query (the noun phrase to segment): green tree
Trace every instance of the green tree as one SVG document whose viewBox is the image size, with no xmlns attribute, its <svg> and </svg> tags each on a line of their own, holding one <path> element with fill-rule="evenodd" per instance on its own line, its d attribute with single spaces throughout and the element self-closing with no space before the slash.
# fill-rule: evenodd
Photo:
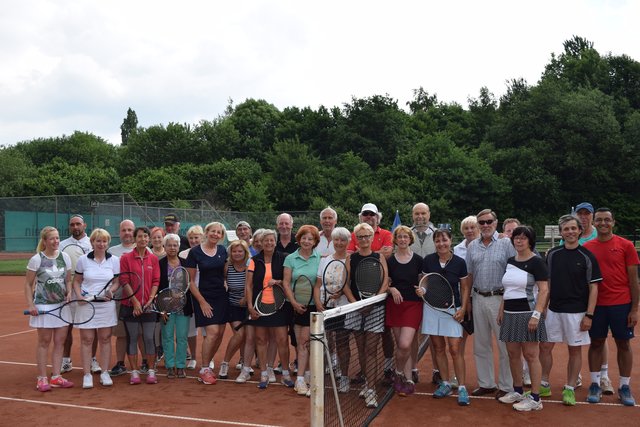
<svg viewBox="0 0 640 427">
<path fill-rule="evenodd" d="M 20 152 L 32 163 L 37 166 L 44 165 L 53 161 L 59 159 L 66 163 L 73 165 L 91 165 L 99 167 L 116 163 L 116 148 L 101 138 L 89 133 L 76 131 L 72 135 L 52 138 L 41 138 L 16 144 L 15 149 Z"/>
<path fill-rule="evenodd" d="M 120 128 L 121 130 L 121 141 L 123 146 L 127 145 L 130 135 L 137 130 L 138 122 L 137 116 L 134 110 L 128 108 L 126 116 Z"/>
</svg>

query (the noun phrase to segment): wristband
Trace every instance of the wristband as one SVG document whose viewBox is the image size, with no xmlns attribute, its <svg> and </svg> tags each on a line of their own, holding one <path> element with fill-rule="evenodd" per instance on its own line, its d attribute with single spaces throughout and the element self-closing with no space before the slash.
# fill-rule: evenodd
<svg viewBox="0 0 640 427">
<path fill-rule="evenodd" d="M 587 313 L 585 313 L 585 317 L 590 318 L 588 319 L 593 319 L 593 314 Z"/>
<path fill-rule="evenodd" d="M 531 317 L 539 320 L 541 317 L 541 313 L 538 311 L 534 310 Z"/>
</svg>

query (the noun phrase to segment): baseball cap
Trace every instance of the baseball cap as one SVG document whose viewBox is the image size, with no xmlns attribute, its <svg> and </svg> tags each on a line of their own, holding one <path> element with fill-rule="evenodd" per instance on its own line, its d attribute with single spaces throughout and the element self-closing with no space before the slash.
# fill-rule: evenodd
<svg viewBox="0 0 640 427">
<path fill-rule="evenodd" d="M 239 221 L 236 226 L 235 228 L 237 229 L 238 228 L 241 226 L 245 226 L 251 229 L 251 225 L 246 221 Z"/>
<path fill-rule="evenodd" d="M 378 209 L 376 205 L 372 203 L 368 203 L 363 205 L 361 210 L 360 214 L 362 214 L 365 212 L 369 211 L 374 213 L 377 214 L 379 213 Z"/>
<path fill-rule="evenodd" d="M 581 202 L 583 203 L 578 204 L 575 209 L 575 212 L 577 212 L 582 209 L 587 209 L 590 213 L 594 213 L 594 209 L 591 203 L 585 202 Z"/>
<path fill-rule="evenodd" d="M 164 218 L 164 222 L 167 223 L 174 223 L 179 222 L 179 219 L 177 215 L 173 213 L 169 213 L 171 214 L 167 214 Z"/>
</svg>

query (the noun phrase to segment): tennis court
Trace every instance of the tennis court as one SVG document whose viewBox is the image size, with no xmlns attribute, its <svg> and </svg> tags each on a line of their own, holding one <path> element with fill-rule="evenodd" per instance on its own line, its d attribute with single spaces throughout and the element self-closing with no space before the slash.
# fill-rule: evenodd
<svg viewBox="0 0 640 427">
<path fill-rule="evenodd" d="M 101 427 L 121 425 L 225 425 L 248 426 L 300 426 L 309 424 L 310 401 L 275 383 L 264 391 L 257 390 L 255 381 L 243 385 L 232 382 L 238 371 L 230 369 L 230 380 L 220 380 L 213 387 L 200 384 L 194 379 L 195 371 L 188 371 L 190 378 L 167 380 L 161 367 L 158 385 L 128 385 L 128 376 L 114 377 L 114 387 L 105 388 L 96 383 L 92 390 L 81 389 L 82 375 L 77 334 L 72 354 L 74 371 L 64 375 L 77 385 L 73 388 L 41 393 L 35 390 L 35 346 L 36 332 L 28 327 L 27 318 L 20 313 L 24 308 L 23 277 L 3 276 L 0 281 L 0 415 L 3 425 L 41 425 L 64 426 L 99 423 Z M 595 405 L 585 404 L 586 387 L 579 388 L 575 394 L 580 403 L 575 407 L 564 407 L 558 399 L 565 376 L 566 350 L 558 345 L 554 353 L 554 366 L 552 377 L 553 397 L 544 400 L 544 410 L 533 413 L 517 413 L 508 405 L 500 404 L 492 398 L 473 398 L 470 407 L 458 407 L 455 398 L 436 400 L 431 396 L 436 387 L 429 382 L 431 374 L 430 358 L 427 353 L 419 365 L 422 375 L 415 395 L 405 398 L 394 396 L 373 422 L 372 426 L 433 425 L 459 424 L 505 426 L 534 423 L 542 425 L 593 426 L 605 424 L 619 426 L 636 426 L 640 424 L 640 406 L 631 408 L 618 405 L 617 396 L 603 396 L 602 403 Z M 637 339 L 631 342 L 636 355 L 631 386 L 634 395 L 639 399 L 640 347 Z M 476 388 L 471 342 L 466 349 L 468 389 Z M 610 342 L 610 376 L 617 386 L 617 373 L 614 343 Z M 588 379 L 585 348 L 582 378 Z M 219 366 L 221 355 L 220 351 L 215 362 Z"/>
</svg>

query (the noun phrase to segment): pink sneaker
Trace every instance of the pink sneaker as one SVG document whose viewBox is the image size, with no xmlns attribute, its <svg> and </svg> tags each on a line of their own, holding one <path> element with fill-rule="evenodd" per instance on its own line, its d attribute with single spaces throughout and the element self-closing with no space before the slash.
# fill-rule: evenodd
<svg viewBox="0 0 640 427">
<path fill-rule="evenodd" d="M 70 388 L 74 386 L 74 383 L 63 378 L 63 377 L 59 375 L 51 378 L 50 385 L 51 387 L 60 388 Z"/>
<path fill-rule="evenodd" d="M 133 370 L 131 371 L 130 384 L 133 385 L 141 384 L 141 382 L 140 375 L 138 370 Z"/>
<path fill-rule="evenodd" d="M 151 369 L 150 369 L 147 376 L 146 381 L 147 384 L 157 384 L 158 380 L 157 379 L 155 370 Z"/>
<path fill-rule="evenodd" d="M 215 376 L 210 368 L 202 368 L 198 376 L 198 381 L 199 381 L 205 384 L 211 385 L 216 384 L 217 380 Z"/>
<path fill-rule="evenodd" d="M 37 390 L 41 392 L 47 392 L 51 390 L 51 387 L 48 381 L 48 377 L 38 377 L 37 382 Z"/>
</svg>

